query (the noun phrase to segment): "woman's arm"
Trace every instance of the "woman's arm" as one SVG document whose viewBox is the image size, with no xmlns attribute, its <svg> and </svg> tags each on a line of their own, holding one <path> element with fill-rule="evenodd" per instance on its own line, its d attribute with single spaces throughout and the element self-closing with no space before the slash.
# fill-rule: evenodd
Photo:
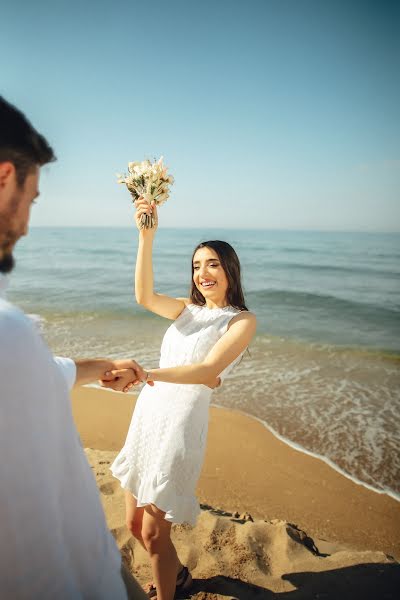
<svg viewBox="0 0 400 600">
<path fill-rule="evenodd" d="M 136 223 L 139 230 L 139 240 L 135 274 L 135 296 L 138 303 L 154 313 L 169 319 L 174 320 L 178 317 L 185 307 L 189 300 L 185 298 L 175 298 L 160 294 L 154 292 L 153 272 L 152 255 L 154 238 L 158 223 L 157 207 L 153 204 L 151 207 L 143 200 L 139 200 L 134 203 L 137 209 L 135 216 Z M 149 229 L 140 229 L 140 220 L 143 214 L 153 211 L 156 221 L 155 228 Z"/>
<path fill-rule="evenodd" d="M 145 370 L 146 377 L 145 381 L 158 381 L 183 384 L 202 384 L 212 387 L 216 387 L 219 374 L 230 364 L 246 349 L 255 333 L 256 329 L 256 318 L 254 314 L 247 312 L 243 312 L 232 319 L 227 332 L 217 342 L 203 361 L 197 364 L 166 368 Z M 125 387 L 119 387 L 127 392 L 131 386 L 128 372 L 125 378 Z M 112 383 L 104 380 L 102 384 L 106 387 L 114 387 Z M 109 377 L 114 376 L 116 372 L 112 371 Z M 121 374 L 120 385 L 123 379 Z"/>
</svg>

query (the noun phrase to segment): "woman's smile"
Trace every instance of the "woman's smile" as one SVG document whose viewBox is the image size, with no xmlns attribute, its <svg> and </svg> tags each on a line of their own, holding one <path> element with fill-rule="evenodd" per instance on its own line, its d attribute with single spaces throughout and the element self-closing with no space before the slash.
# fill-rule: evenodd
<svg viewBox="0 0 400 600">
<path fill-rule="evenodd" d="M 209 289 L 216 285 L 217 282 L 216 281 L 208 280 L 203 280 L 205 281 L 201 281 L 200 284 L 204 289 Z"/>
</svg>

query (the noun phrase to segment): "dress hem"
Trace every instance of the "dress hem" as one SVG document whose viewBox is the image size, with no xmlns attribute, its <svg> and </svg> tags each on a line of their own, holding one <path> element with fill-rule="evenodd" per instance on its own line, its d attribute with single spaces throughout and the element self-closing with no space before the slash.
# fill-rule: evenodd
<svg viewBox="0 0 400 600">
<path fill-rule="evenodd" d="M 180 524 L 187 523 L 193 527 L 196 523 L 197 518 L 201 512 L 199 504 L 195 496 L 180 496 L 170 487 L 168 477 L 166 480 L 160 473 L 142 480 L 137 479 L 129 466 L 126 458 L 121 452 L 110 468 L 113 477 L 119 481 L 122 488 L 132 494 L 137 501 L 137 505 L 139 508 L 152 504 L 165 513 L 164 519 L 174 524 Z"/>
</svg>

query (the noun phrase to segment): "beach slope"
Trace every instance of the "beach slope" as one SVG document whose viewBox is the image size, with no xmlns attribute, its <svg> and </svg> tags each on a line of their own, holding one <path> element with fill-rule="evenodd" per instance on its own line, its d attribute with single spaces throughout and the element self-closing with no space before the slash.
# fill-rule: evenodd
<svg viewBox="0 0 400 600">
<path fill-rule="evenodd" d="M 173 526 L 173 537 L 182 561 L 188 564 L 195 580 L 194 591 L 196 600 L 224 598 L 273 598 L 278 593 L 284 600 L 286 592 L 293 599 L 320 597 L 329 598 L 394 598 L 396 589 L 400 589 L 400 568 L 396 561 L 400 556 L 400 504 L 389 496 L 372 491 L 343 476 L 324 462 L 294 449 L 278 439 L 259 422 L 235 411 L 212 407 L 210 411 L 210 426 L 206 459 L 198 487 L 198 496 L 203 508 L 196 527 Z M 73 412 L 81 438 L 98 484 L 107 520 L 127 564 L 142 584 L 152 578 L 145 553 L 129 534 L 124 524 L 124 498 L 118 482 L 110 475 L 109 466 L 124 442 L 135 400 L 134 395 L 123 395 L 90 388 L 80 388 L 73 392 Z"/>
</svg>

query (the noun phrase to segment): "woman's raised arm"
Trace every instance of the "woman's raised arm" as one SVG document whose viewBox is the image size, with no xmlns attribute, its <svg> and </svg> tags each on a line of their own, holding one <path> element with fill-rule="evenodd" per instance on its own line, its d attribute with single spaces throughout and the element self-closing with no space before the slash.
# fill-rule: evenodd
<svg viewBox="0 0 400 600">
<path fill-rule="evenodd" d="M 136 224 L 139 230 L 139 240 L 135 274 L 135 292 L 136 302 L 152 312 L 169 319 L 175 320 L 183 310 L 189 301 L 187 298 L 175 298 L 154 292 L 154 283 L 152 257 L 154 236 L 158 225 L 158 216 L 155 204 L 150 207 L 146 201 L 140 199 L 135 202 L 136 209 L 135 218 Z M 156 222 L 154 228 L 148 229 L 140 229 L 140 221 L 143 214 L 149 214 L 152 210 Z"/>
</svg>

